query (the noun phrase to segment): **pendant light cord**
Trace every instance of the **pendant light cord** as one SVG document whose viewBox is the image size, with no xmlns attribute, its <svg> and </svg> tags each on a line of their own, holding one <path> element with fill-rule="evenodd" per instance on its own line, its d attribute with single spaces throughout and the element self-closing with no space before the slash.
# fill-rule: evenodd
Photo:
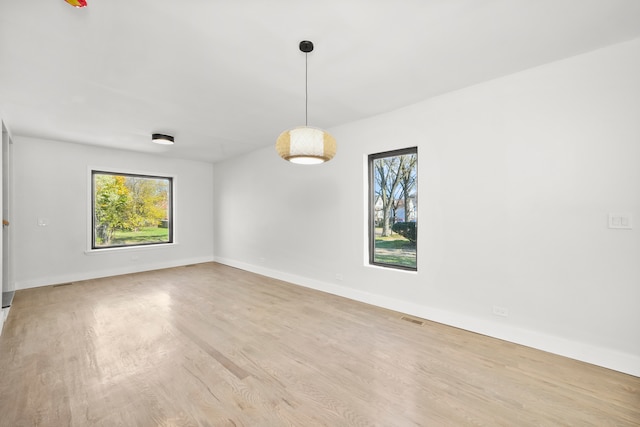
<svg viewBox="0 0 640 427">
<path fill-rule="evenodd" d="M 308 125 L 308 53 L 305 52 L 305 127 L 309 126 Z"/>
</svg>

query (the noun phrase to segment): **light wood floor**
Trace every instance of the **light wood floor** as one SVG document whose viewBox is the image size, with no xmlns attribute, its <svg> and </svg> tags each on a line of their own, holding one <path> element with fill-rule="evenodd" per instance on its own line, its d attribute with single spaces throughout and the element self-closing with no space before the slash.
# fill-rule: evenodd
<svg viewBox="0 0 640 427">
<path fill-rule="evenodd" d="M 640 425 L 640 378 L 434 323 L 416 324 L 401 319 L 402 314 L 317 292 L 214 263 L 198 265 L 34 289 L 18 291 L 0 342 L 0 426 L 306 426 L 636 426 Z"/>
</svg>

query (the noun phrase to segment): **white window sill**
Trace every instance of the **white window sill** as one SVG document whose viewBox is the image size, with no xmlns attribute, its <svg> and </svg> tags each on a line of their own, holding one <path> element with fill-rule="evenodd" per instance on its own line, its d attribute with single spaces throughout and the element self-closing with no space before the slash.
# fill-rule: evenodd
<svg viewBox="0 0 640 427">
<path fill-rule="evenodd" d="M 88 249 L 84 252 L 86 256 L 87 255 L 96 255 L 108 253 L 128 252 L 145 251 L 163 249 L 175 247 L 179 243 L 175 242 L 172 243 L 167 243 L 147 245 L 136 246 L 116 247 L 97 249 Z"/>
<path fill-rule="evenodd" d="M 417 275 L 418 271 L 416 270 L 409 270 L 391 267 L 382 266 L 370 264 L 368 262 L 363 266 L 370 268 L 376 269 L 379 270 L 404 273 L 415 275 Z"/>
</svg>

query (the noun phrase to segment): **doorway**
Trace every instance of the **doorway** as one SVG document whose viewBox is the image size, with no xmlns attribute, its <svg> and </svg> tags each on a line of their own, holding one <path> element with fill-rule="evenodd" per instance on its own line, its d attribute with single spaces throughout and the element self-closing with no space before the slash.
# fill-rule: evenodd
<svg viewBox="0 0 640 427">
<path fill-rule="evenodd" d="M 1 178 L 2 182 L 2 246 L 2 313 L 3 317 L 11 305 L 15 291 L 12 278 L 11 257 L 11 230 L 10 226 L 11 210 L 11 146 L 11 139 L 8 130 L 2 122 L 2 174 Z"/>
</svg>

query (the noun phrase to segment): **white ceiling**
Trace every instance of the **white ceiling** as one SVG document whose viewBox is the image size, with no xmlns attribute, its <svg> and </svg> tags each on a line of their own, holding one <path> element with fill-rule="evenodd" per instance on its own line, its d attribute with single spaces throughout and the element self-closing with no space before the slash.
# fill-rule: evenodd
<svg viewBox="0 0 640 427">
<path fill-rule="evenodd" d="M 62 0 L 0 0 L 0 113 L 14 134 L 141 151 L 181 158 L 217 161 L 272 144 L 282 130 L 305 124 L 304 54 L 298 50 L 299 40 L 313 40 L 316 49 L 309 56 L 309 125 L 329 128 L 401 107 L 446 92 L 640 36 L 640 0 L 380 0 L 88 0 L 87 8 L 75 9 Z M 170 147 L 155 146 L 149 139 L 152 132 L 175 134 L 176 144 Z"/>
</svg>

